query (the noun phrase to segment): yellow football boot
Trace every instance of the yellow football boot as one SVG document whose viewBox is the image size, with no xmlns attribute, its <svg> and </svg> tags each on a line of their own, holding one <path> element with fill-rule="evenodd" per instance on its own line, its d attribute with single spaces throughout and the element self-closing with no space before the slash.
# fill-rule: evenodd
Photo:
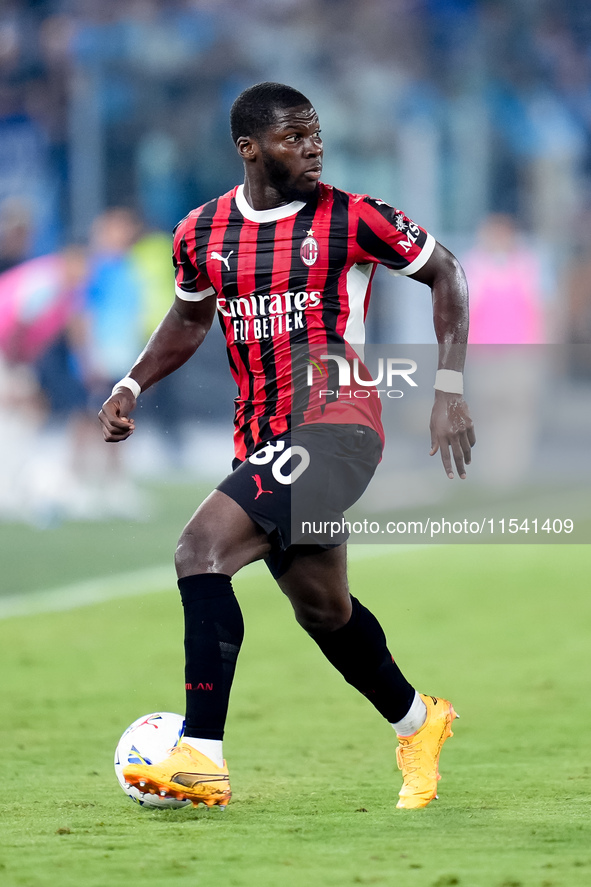
<svg viewBox="0 0 591 887">
<path fill-rule="evenodd" d="M 427 708 L 426 721 L 418 731 L 409 737 L 398 736 L 399 745 L 396 751 L 398 768 L 403 772 L 403 786 L 399 793 L 400 798 L 396 808 L 413 809 L 425 807 L 437 796 L 437 785 L 440 778 L 438 767 L 440 751 L 446 739 L 452 736 L 451 723 L 458 716 L 448 700 L 420 694 Z"/>
<path fill-rule="evenodd" d="M 188 798 L 196 807 L 200 802 L 209 807 L 217 805 L 224 809 L 231 797 L 228 769 L 225 760 L 223 768 L 219 768 L 212 760 L 186 743 L 182 743 L 172 749 L 167 758 L 157 764 L 131 764 L 123 769 L 123 776 L 126 782 L 134 786 L 141 792 L 183 800 Z"/>
</svg>

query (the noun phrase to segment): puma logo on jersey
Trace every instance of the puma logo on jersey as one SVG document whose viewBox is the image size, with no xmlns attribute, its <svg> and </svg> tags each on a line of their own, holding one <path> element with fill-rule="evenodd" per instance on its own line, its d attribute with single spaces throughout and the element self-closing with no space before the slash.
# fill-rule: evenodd
<svg viewBox="0 0 591 887">
<path fill-rule="evenodd" d="M 230 271 L 229 260 L 230 256 L 235 252 L 233 250 L 228 253 L 229 254 L 225 257 L 222 255 L 215 251 L 210 254 L 210 258 L 217 260 L 224 264 L 228 272 Z"/>
<path fill-rule="evenodd" d="M 264 490 L 262 487 L 262 483 L 259 473 L 252 476 L 257 486 L 258 491 L 255 497 L 255 502 L 262 493 L 268 493 L 272 495 L 273 491 Z"/>
</svg>

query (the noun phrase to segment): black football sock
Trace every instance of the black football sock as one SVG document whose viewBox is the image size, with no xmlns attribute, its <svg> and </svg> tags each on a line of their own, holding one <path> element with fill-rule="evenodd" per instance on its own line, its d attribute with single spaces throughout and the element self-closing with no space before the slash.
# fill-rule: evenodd
<svg viewBox="0 0 591 887">
<path fill-rule="evenodd" d="M 351 685 L 361 692 L 391 724 L 402 719 L 408 712 L 415 696 L 415 690 L 407 681 L 394 661 L 387 647 L 385 635 L 376 617 L 356 599 L 352 597 L 352 614 L 348 624 L 332 632 L 313 632 L 311 636 L 327 658 Z"/>
<path fill-rule="evenodd" d="M 186 736 L 222 740 L 236 662 L 244 634 L 244 628 L 241 610 L 233 591 L 230 576 L 223 574 L 198 574 L 179 579 L 178 584 L 184 609 L 185 635 Z"/>
</svg>

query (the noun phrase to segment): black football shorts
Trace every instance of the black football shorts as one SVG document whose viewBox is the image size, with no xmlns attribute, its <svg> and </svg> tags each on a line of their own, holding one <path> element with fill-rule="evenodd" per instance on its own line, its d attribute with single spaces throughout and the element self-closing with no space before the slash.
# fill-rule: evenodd
<svg viewBox="0 0 591 887">
<path fill-rule="evenodd" d="M 273 549 L 268 565 L 274 575 L 281 575 L 290 561 L 288 550 L 295 546 L 311 546 L 326 549 L 335 547 L 345 542 L 349 534 L 344 525 L 344 512 L 357 501 L 367 487 L 381 458 L 382 444 L 379 435 L 372 429 L 364 425 L 323 423 L 298 426 L 262 445 L 245 461 L 234 460 L 234 470 L 216 487 L 238 503 L 243 509 L 268 535 Z"/>
</svg>

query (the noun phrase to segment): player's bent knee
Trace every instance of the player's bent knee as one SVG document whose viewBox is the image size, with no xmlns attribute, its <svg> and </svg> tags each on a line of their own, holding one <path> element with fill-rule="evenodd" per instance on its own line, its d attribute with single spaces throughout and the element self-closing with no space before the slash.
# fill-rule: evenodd
<svg viewBox="0 0 591 887">
<path fill-rule="evenodd" d="M 197 521 L 193 519 L 185 528 L 180 536 L 175 554 L 175 566 L 179 577 L 200 573 L 213 572 L 223 572 L 220 566 L 224 558 L 224 547 L 227 547 L 223 539 L 207 521 Z"/>
<path fill-rule="evenodd" d="M 340 604 L 336 606 L 307 606 L 294 608 L 297 622 L 305 631 L 313 637 L 318 634 L 326 633 L 335 631 L 346 625 L 350 618 L 350 610 Z"/>
<path fill-rule="evenodd" d="M 202 573 L 222 573 L 232 576 L 245 565 L 266 556 L 270 548 L 267 536 L 256 528 L 249 518 L 247 527 L 233 528 L 228 521 L 223 529 L 219 523 L 209 520 L 204 516 L 197 514 L 186 526 L 179 540 L 175 554 L 175 567 L 179 578 Z"/>
</svg>

